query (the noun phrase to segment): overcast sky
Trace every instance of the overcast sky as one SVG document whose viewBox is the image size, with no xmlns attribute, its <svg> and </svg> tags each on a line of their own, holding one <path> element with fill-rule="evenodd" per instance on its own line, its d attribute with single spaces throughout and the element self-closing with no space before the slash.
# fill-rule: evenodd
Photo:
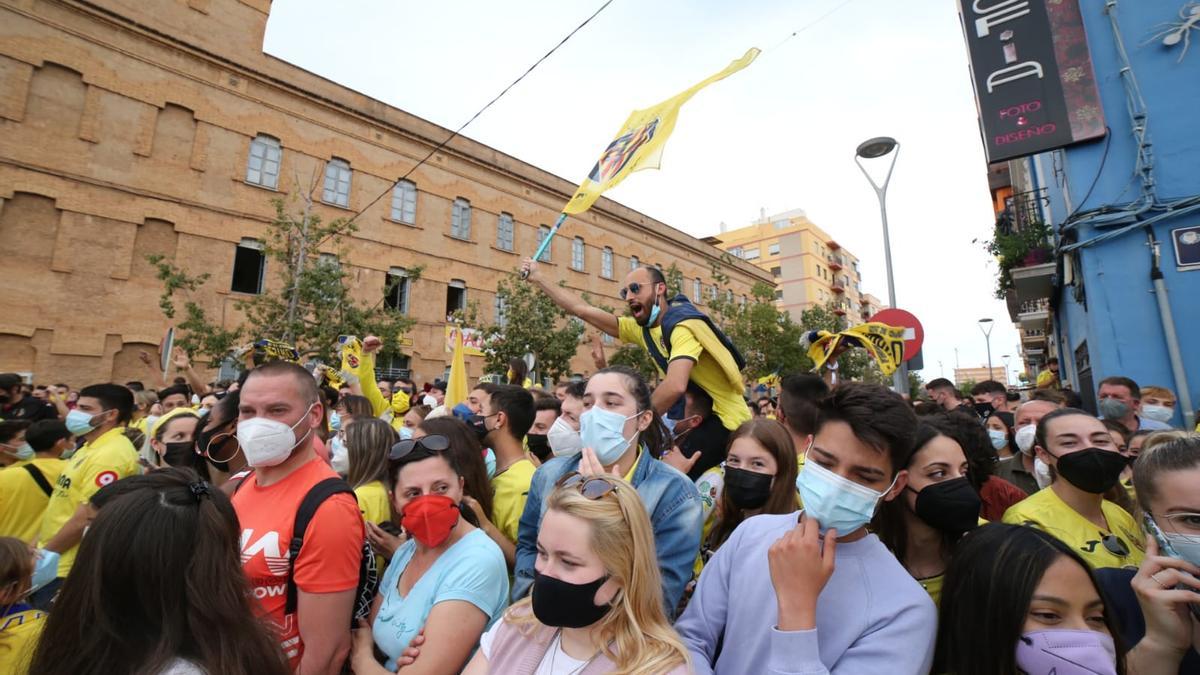
<svg viewBox="0 0 1200 675">
<path fill-rule="evenodd" d="M 861 260 L 864 290 L 888 301 L 879 212 L 875 196 L 853 161 L 855 147 L 870 136 L 893 135 L 903 145 L 888 196 L 898 306 L 917 314 L 926 330 L 924 379 L 952 375 L 955 363 L 972 368 L 986 364 L 985 340 L 976 322 L 982 316 L 996 319 L 991 341 L 994 366 L 1008 353 L 1015 372 L 1018 338 L 1002 302 L 993 297 L 997 265 L 973 239 L 990 237 L 993 220 L 966 54 L 954 0 L 753 0 L 617 0 L 465 131 L 467 136 L 577 183 L 583 178 L 631 110 L 655 104 L 720 69 L 754 45 L 765 51 L 750 67 L 696 95 L 683 109 L 659 171 L 638 171 L 605 195 L 697 237 L 716 234 L 722 220 L 732 228 L 749 224 L 764 207 L 770 214 L 798 207 Z M 274 0 L 265 43 L 267 53 L 453 130 L 597 8 L 603 0 L 412 1 L 408 0 Z M 787 37 L 832 10 L 837 11 L 794 38 Z"/>
</svg>

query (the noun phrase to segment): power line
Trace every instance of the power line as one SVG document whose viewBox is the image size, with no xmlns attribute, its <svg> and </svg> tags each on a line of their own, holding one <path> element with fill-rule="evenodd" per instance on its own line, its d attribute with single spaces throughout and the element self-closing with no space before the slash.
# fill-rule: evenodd
<svg viewBox="0 0 1200 675">
<path fill-rule="evenodd" d="M 455 138 L 469 125 L 520 82 L 549 57 L 611 4 L 613 0 L 606 0 L 600 7 L 570 32 L 552 48 L 534 63 L 523 73 L 480 109 L 443 141 L 436 146 L 402 176 L 391 184 L 388 188 L 351 217 L 348 222 L 352 222 L 359 216 L 392 191 L 398 183 L 406 179 L 420 166 L 426 162 Z"/>
<path fill-rule="evenodd" d="M 802 27 L 794 31 L 782 40 L 763 51 L 765 53 L 769 52 L 781 46 L 798 35 L 820 23 L 830 16 L 839 11 L 855 0 L 845 0 L 838 5 L 834 7 Z"/>
</svg>

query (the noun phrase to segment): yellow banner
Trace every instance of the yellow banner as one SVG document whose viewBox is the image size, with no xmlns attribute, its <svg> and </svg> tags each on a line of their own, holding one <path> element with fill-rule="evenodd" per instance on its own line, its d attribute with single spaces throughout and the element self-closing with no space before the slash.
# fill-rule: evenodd
<svg viewBox="0 0 1200 675">
<path fill-rule="evenodd" d="M 633 112 L 601 156 L 592 170 L 562 211 L 568 214 L 577 214 L 588 210 L 603 192 L 621 182 L 629 173 L 648 168 L 659 168 L 664 145 L 674 128 L 679 110 L 692 96 L 705 87 L 743 69 L 751 63 L 761 51 L 752 47 L 743 57 L 732 62 L 724 69 L 677 95 L 649 108 Z"/>
<path fill-rule="evenodd" d="M 820 336 L 809 348 L 808 353 L 818 371 L 842 347 L 863 347 L 877 363 L 884 377 L 892 375 L 903 361 L 905 328 L 891 326 L 876 322 L 870 322 L 849 328 L 836 334 L 825 331 L 820 331 Z"/>
</svg>

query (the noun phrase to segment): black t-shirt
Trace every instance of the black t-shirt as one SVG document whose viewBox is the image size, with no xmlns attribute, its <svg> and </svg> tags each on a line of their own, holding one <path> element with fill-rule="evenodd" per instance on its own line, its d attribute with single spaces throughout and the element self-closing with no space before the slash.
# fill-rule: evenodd
<svg viewBox="0 0 1200 675">
<path fill-rule="evenodd" d="M 695 481 L 707 470 L 720 464 L 725 458 L 729 432 L 723 425 L 719 418 L 714 415 L 709 415 L 695 428 L 689 432 L 681 439 L 680 447 L 684 455 L 689 458 L 698 450 L 701 454 L 700 458 L 688 473 L 689 478 Z"/>
<path fill-rule="evenodd" d="M 1144 617 L 1135 593 L 1130 585 L 1137 570 L 1117 568 L 1102 568 L 1095 571 L 1100 588 L 1115 618 L 1127 649 L 1131 649 L 1144 637 L 1146 629 Z M 1185 654 L 1178 671 L 1179 675 L 1194 675 L 1200 672 L 1200 657 L 1194 644 Z"/>
<path fill-rule="evenodd" d="M 31 422 L 47 419 L 58 419 L 58 411 L 54 405 L 30 396 L 25 396 L 16 404 L 0 407 L 0 418 L 7 420 L 23 420 Z"/>
</svg>

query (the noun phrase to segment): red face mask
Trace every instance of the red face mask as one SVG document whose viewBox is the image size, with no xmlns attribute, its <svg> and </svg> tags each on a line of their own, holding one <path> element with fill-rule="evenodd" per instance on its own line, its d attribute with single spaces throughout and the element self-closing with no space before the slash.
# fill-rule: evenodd
<svg viewBox="0 0 1200 675">
<path fill-rule="evenodd" d="M 460 514 L 457 504 L 450 497 L 443 495 L 421 495 L 406 503 L 401 512 L 401 524 L 417 541 L 427 547 L 434 548 L 444 543 L 459 520 Z"/>
</svg>

